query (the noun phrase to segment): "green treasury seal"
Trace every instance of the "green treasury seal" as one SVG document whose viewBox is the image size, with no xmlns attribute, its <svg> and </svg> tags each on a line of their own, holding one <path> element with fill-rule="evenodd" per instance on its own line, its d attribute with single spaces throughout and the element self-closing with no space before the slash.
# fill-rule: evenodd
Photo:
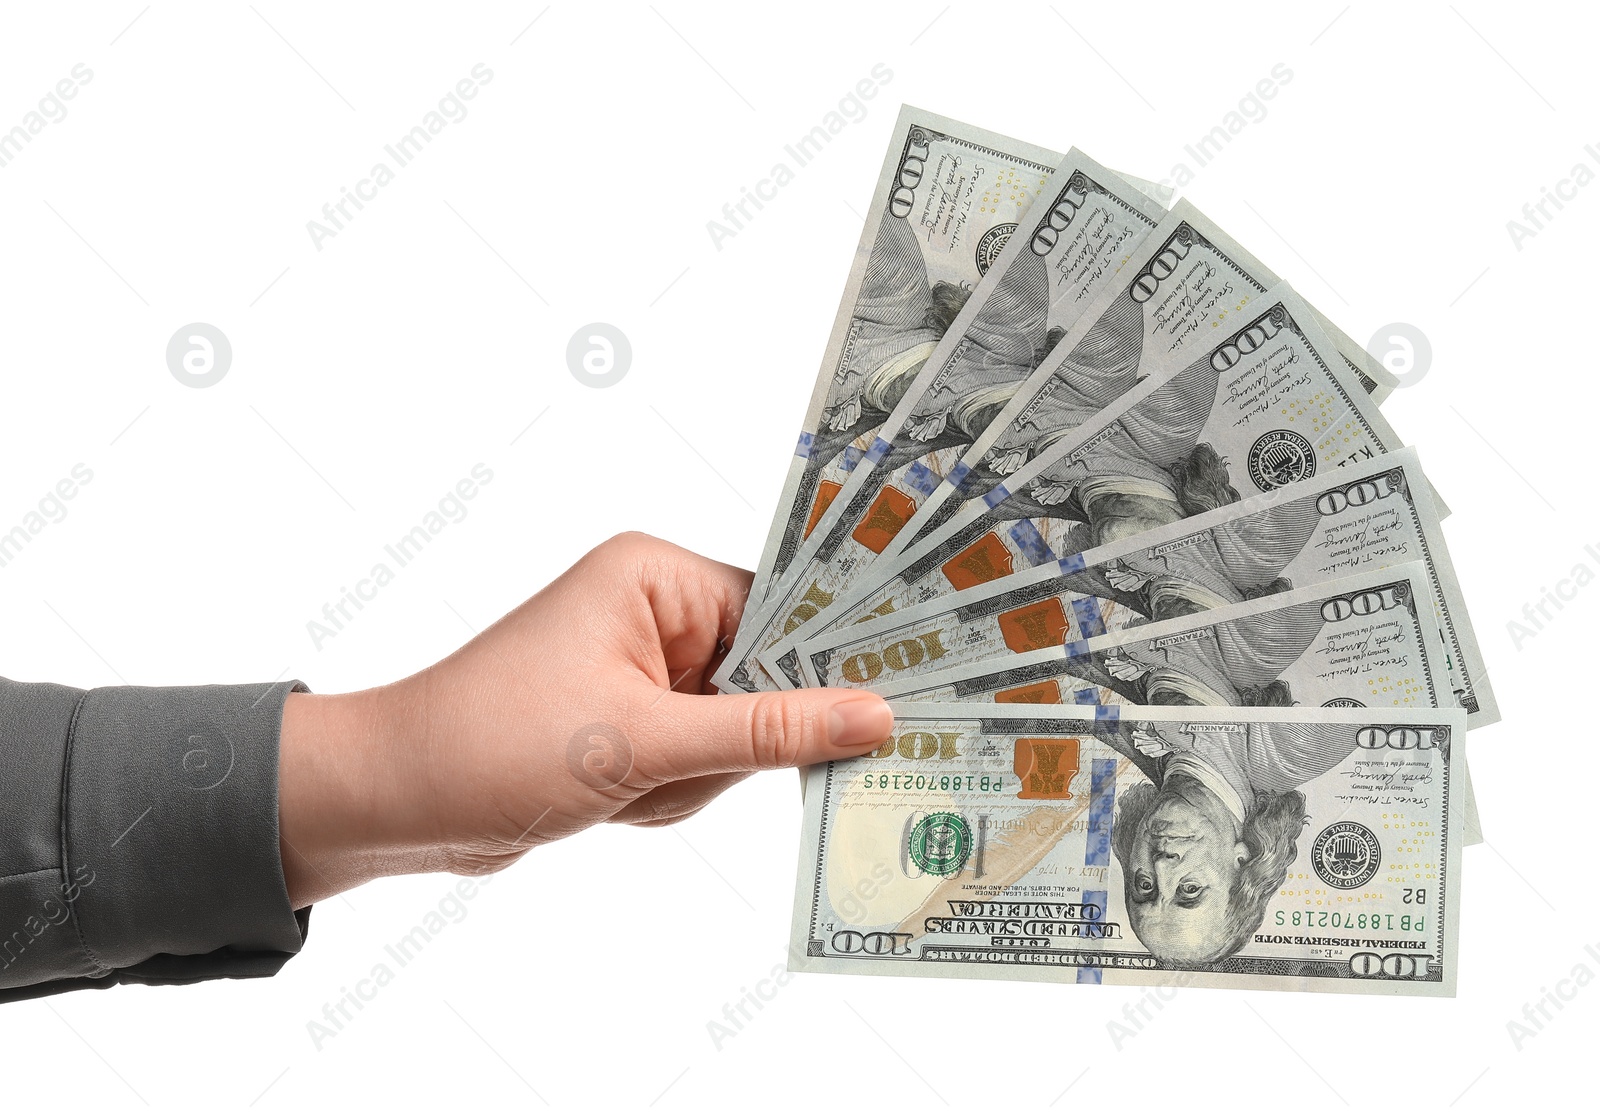
<svg viewBox="0 0 1600 1113">
<path fill-rule="evenodd" d="M 948 876 L 960 871 L 972 851 L 972 838 L 969 825 L 962 817 L 952 812 L 932 813 L 916 824 L 910 835 L 908 849 L 912 861 L 926 873 L 938 876 Z"/>
</svg>

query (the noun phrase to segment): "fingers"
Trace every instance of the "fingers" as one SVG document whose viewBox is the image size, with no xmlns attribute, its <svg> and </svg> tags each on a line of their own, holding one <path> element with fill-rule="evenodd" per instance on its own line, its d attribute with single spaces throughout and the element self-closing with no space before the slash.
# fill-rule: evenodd
<svg viewBox="0 0 1600 1113">
<path fill-rule="evenodd" d="M 585 557 L 580 604 L 603 592 L 613 597 L 608 610 L 613 647 L 627 656 L 661 688 L 685 692 L 704 691 L 706 674 L 735 634 L 751 587 L 752 573 L 705 557 L 645 534 L 629 533 L 612 538 Z"/>
<path fill-rule="evenodd" d="M 748 695 L 692 696 L 668 693 L 641 716 L 637 759 L 643 774 L 660 782 L 722 773 L 744 773 L 786 767 L 802 766 L 869 753 L 892 734 L 893 714 L 881 697 L 867 692 L 822 689 Z"/>
<path fill-rule="evenodd" d="M 674 650 L 687 651 L 698 659 L 682 664 L 701 663 L 722 638 L 731 638 L 737 629 L 754 578 L 749 571 L 699 555 L 657 539 L 638 535 L 641 548 L 639 584 L 649 602 L 670 668 L 680 667 L 673 659 Z"/>
</svg>

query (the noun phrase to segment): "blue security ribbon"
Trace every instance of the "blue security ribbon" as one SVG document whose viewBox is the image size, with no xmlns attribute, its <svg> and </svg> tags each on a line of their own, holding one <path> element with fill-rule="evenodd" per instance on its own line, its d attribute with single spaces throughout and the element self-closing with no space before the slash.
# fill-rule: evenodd
<svg viewBox="0 0 1600 1113">
<path fill-rule="evenodd" d="M 1086 639 L 1103 635 L 1106 631 L 1101 618 L 1097 602 L 1092 598 L 1078 598 L 1071 601 L 1071 607 L 1078 624 L 1080 632 Z"/>
<path fill-rule="evenodd" d="M 933 472 L 919 461 L 915 461 L 907 469 L 902 479 L 905 484 L 925 496 L 930 496 L 937 487 L 939 481 Z"/>
<path fill-rule="evenodd" d="M 1008 499 L 1011 493 L 1003 483 L 997 485 L 983 496 L 983 501 L 988 508 L 993 508 Z"/>
<path fill-rule="evenodd" d="M 1117 762 L 1113 759 L 1095 759 L 1090 766 L 1091 782 L 1086 831 L 1084 863 L 1086 867 L 1104 867 L 1109 866 L 1117 773 Z M 1081 903 L 1095 906 L 1099 913 L 1096 922 L 1105 923 L 1108 903 L 1108 892 L 1104 890 L 1084 890 Z M 1081 984 L 1102 984 L 1102 971 L 1098 966 L 1081 967 L 1077 973 L 1077 982 Z"/>
</svg>

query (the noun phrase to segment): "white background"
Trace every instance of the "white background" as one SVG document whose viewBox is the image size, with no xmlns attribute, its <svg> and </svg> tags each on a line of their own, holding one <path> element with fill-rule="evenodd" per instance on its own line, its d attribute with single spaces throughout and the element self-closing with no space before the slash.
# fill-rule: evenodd
<svg viewBox="0 0 1600 1113">
<path fill-rule="evenodd" d="M 1453 1002 L 1182 990 L 1118 1047 L 1107 1026 L 1146 990 L 797 975 L 720 1049 L 706 1026 L 784 962 L 800 805 L 792 774 L 755 778 L 679 829 L 604 829 L 540 851 L 495 881 L 341 1033 L 316 1049 L 306 1026 L 436 905 L 454 879 L 434 875 L 379 883 L 317 907 L 307 950 L 272 980 L 72 995 L 0 1009 L 8 1107 L 277 1109 L 428 1104 L 700 1107 L 1119 1104 L 1488 1109 L 1589 1085 L 1600 983 L 1583 988 L 1519 1049 L 1506 1025 L 1580 963 L 1600 976 L 1591 779 L 1593 629 L 1600 586 L 1587 587 L 1519 646 L 1506 625 L 1581 562 L 1600 571 L 1593 490 L 1594 263 L 1600 184 L 1586 187 L 1519 249 L 1505 227 L 1599 143 L 1590 27 L 1570 7 L 1313 3 L 1272 8 L 992 5 L 490 5 L 152 4 L 6 5 L 0 26 L 0 131 L 11 127 L 80 62 L 94 79 L 0 174 L 0 530 L 11 528 L 80 461 L 95 478 L 0 576 L 0 674 L 86 686 L 300 678 L 327 693 L 395 679 L 448 652 L 613 532 L 638 528 L 746 567 L 758 556 L 896 110 L 903 101 L 1159 180 L 1279 62 L 1294 76 L 1184 193 L 1362 342 L 1387 321 L 1414 323 L 1432 340 L 1432 370 L 1385 407 L 1454 509 L 1447 533 L 1506 720 L 1471 739 L 1487 844 L 1465 852 L 1459 997 Z M 480 61 L 494 73 L 469 110 L 319 252 L 305 227 Z M 306 626 L 480 461 L 494 481 L 345 631 L 316 648 Z M 720 251 L 705 227 L 881 61 L 894 75 L 877 99 Z M 589 321 L 612 322 L 631 338 L 635 361 L 620 385 L 596 391 L 567 372 L 567 339 Z M 232 339 L 233 369 L 209 390 L 180 386 L 163 361 L 169 336 L 198 320 Z"/>
</svg>

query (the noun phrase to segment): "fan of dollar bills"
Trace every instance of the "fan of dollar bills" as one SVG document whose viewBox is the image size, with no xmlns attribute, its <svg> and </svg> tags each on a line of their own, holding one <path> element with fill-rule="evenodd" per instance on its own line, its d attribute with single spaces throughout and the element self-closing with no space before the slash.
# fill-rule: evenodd
<svg viewBox="0 0 1600 1113">
<path fill-rule="evenodd" d="M 1062 155 L 909 107 L 900 114 L 740 629 L 715 683 L 726 692 L 833 686 L 868 688 L 896 700 L 896 735 L 872 756 L 809 769 L 791 952 L 796 970 L 1447 995 L 1454 992 L 1460 845 L 1479 840 L 1462 738 L 1499 716 L 1439 525 L 1445 510 L 1417 460 L 1377 409 L 1396 382 L 1368 354 L 1188 202 L 1073 151 Z"/>
</svg>

